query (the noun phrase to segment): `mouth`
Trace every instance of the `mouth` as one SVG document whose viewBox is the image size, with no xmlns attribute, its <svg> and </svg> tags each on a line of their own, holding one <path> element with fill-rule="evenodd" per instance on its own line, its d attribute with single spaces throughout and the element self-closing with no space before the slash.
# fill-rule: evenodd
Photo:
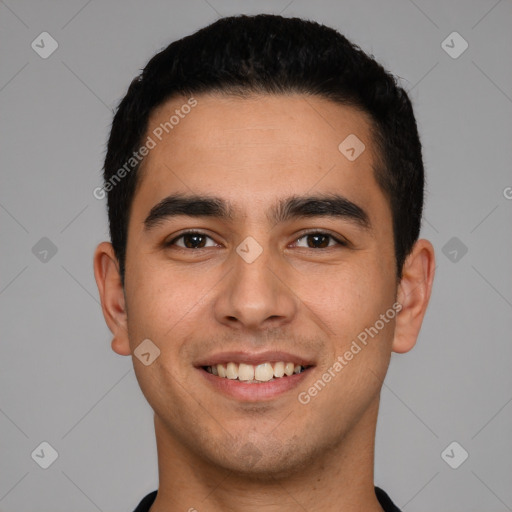
<svg viewBox="0 0 512 512">
<path fill-rule="evenodd" d="M 251 354 L 240 352 L 232 352 L 215 355 L 195 365 L 210 386 L 231 398 L 248 402 L 266 401 L 277 397 L 299 385 L 315 366 L 313 361 L 283 352 L 269 352 L 257 354 Z"/>
<path fill-rule="evenodd" d="M 293 375 L 300 374 L 310 367 L 290 362 L 279 361 L 273 363 L 269 361 L 257 365 L 242 363 L 231 362 L 207 366 L 203 366 L 202 369 L 211 374 L 219 378 L 228 379 L 251 384 L 259 384 L 289 377 Z"/>
</svg>

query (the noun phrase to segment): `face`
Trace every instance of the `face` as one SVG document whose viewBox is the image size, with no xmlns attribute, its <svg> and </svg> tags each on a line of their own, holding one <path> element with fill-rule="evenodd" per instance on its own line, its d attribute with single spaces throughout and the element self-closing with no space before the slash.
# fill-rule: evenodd
<svg viewBox="0 0 512 512">
<path fill-rule="evenodd" d="M 182 108 L 188 98 L 171 100 L 152 114 L 147 134 L 157 142 L 146 158 L 132 207 L 127 242 L 125 291 L 127 327 L 126 343 L 132 353 L 147 338 L 161 353 L 148 367 L 134 357 L 135 371 L 142 390 L 156 414 L 162 437 L 191 456 L 240 473 L 283 474 L 330 451 L 362 426 L 368 414 L 373 414 L 390 356 L 395 324 L 393 305 L 397 295 L 391 209 L 373 175 L 375 162 L 368 118 L 357 110 L 317 98 L 301 96 L 262 96 L 245 99 L 205 95 L 196 97 L 197 104 L 184 116 Z M 356 151 L 337 146 L 353 133 L 366 147 L 350 144 Z M 178 109 L 183 114 L 168 132 L 158 130 Z"/>
</svg>

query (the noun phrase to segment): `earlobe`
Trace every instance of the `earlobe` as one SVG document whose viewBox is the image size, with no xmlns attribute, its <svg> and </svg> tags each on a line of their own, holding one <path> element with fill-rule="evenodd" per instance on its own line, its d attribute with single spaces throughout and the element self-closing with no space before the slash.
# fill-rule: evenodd
<svg viewBox="0 0 512 512">
<path fill-rule="evenodd" d="M 393 352 L 402 353 L 407 352 L 414 347 L 423 321 L 431 294 L 435 270 L 435 258 L 433 246 L 428 240 L 420 239 L 415 244 L 404 264 L 401 281 L 398 287 L 398 295 L 397 299 L 402 308 L 396 318 L 395 331 L 392 348 Z"/>
<path fill-rule="evenodd" d="M 103 242 L 97 246 L 94 256 L 94 273 L 99 293 L 104 317 L 107 324 L 113 335 L 112 348 L 115 352 L 121 355 L 131 355 L 128 336 L 126 307 L 123 287 L 122 285 L 118 262 L 111 243 Z"/>
</svg>

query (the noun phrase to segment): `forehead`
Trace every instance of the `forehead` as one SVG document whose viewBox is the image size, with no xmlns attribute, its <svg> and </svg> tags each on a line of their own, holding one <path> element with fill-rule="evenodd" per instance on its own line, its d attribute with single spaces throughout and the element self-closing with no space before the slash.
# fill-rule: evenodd
<svg viewBox="0 0 512 512">
<path fill-rule="evenodd" d="M 320 98 L 303 95 L 263 95 L 246 98 L 210 94 L 195 96 L 193 102 L 188 98 L 174 98 L 156 109 L 150 117 L 146 136 L 152 139 L 154 146 L 143 161 L 135 202 L 152 206 L 165 196 L 175 193 L 209 194 L 226 198 L 241 215 L 246 215 L 249 208 L 264 207 L 265 202 L 273 203 L 284 195 L 303 195 L 307 193 L 341 193 L 353 200 L 386 208 L 386 202 L 374 178 L 375 157 L 371 135 L 371 121 L 364 112 Z"/>
</svg>

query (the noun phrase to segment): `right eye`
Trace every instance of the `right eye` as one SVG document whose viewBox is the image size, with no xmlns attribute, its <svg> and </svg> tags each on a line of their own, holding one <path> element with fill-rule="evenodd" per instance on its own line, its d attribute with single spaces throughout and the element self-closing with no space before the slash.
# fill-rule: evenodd
<svg viewBox="0 0 512 512">
<path fill-rule="evenodd" d="M 171 246 L 175 246 L 186 249 L 200 249 L 210 247 L 215 247 L 219 245 L 209 236 L 205 234 L 200 232 L 190 231 L 191 232 L 186 232 L 176 237 L 166 244 L 167 247 Z M 208 241 L 209 239 L 212 243 L 208 245 Z"/>
</svg>

